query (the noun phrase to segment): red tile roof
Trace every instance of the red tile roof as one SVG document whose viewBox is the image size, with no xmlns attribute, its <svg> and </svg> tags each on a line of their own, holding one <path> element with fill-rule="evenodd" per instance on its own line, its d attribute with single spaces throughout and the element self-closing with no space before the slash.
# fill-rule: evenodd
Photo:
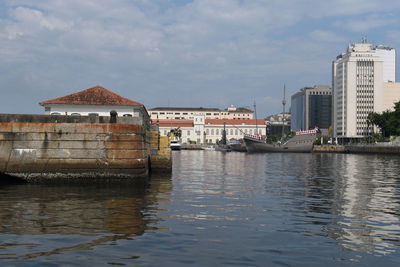
<svg viewBox="0 0 400 267">
<path fill-rule="evenodd" d="M 193 127 L 193 121 L 191 120 L 159 120 L 157 123 L 157 120 L 152 120 L 152 124 L 157 124 L 161 127 Z"/>
<path fill-rule="evenodd" d="M 72 94 L 57 98 L 45 101 L 39 103 L 40 105 L 57 104 L 80 105 L 104 105 L 127 106 L 145 106 L 138 102 L 130 100 L 112 92 L 104 87 L 98 86 L 94 86 L 94 87 L 83 90 Z"/>
<path fill-rule="evenodd" d="M 257 123 L 257 125 L 266 125 L 264 120 L 252 120 L 254 119 L 246 120 L 248 119 L 244 120 L 226 119 L 206 119 L 205 122 L 205 124 L 219 125 L 223 125 L 224 123 L 227 125 L 243 125 L 241 124 L 248 125 L 256 125 L 256 121 Z"/>
</svg>

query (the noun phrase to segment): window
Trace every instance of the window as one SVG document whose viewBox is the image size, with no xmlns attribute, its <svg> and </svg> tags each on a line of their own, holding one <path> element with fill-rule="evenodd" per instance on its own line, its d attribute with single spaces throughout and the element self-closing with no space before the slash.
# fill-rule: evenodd
<svg viewBox="0 0 400 267">
<path fill-rule="evenodd" d="M 216 135 L 219 135 L 219 129 L 216 129 Z"/>
<path fill-rule="evenodd" d="M 132 117 L 132 115 L 130 114 L 123 114 L 123 117 Z"/>
<path fill-rule="evenodd" d="M 190 130 L 187 131 L 187 136 L 190 136 Z"/>
<path fill-rule="evenodd" d="M 160 115 L 165 115 L 165 112 L 160 112 Z"/>
<path fill-rule="evenodd" d="M 89 113 L 88 116 L 99 116 L 99 114 L 97 113 Z"/>
<path fill-rule="evenodd" d="M 45 107 L 45 111 L 49 111 L 50 113 L 51 109 L 50 107 L 49 107 Z"/>
<path fill-rule="evenodd" d="M 210 133 L 209 129 L 206 129 L 206 135 L 209 135 Z"/>
<path fill-rule="evenodd" d="M 58 112 L 55 112 L 51 113 L 51 115 L 60 115 L 62 114 Z"/>
<path fill-rule="evenodd" d="M 81 116 L 81 114 L 79 113 L 71 113 L 71 116 Z"/>
</svg>

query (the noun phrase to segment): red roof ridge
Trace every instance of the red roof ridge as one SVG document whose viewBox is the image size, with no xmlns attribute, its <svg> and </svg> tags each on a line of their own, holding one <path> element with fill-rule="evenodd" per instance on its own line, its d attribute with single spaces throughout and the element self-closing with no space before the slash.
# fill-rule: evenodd
<svg viewBox="0 0 400 267">
<path fill-rule="evenodd" d="M 265 125 L 265 120 L 261 119 L 256 119 L 258 120 L 252 119 L 246 119 L 242 120 L 234 119 L 206 119 L 205 122 L 205 124 L 223 124 L 225 123 L 229 125 L 230 124 L 235 125 L 248 124 L 246 125 L 252 124 L 250 125 L 256 124 L 256 122 L 261 125 Z"/>
<path fill-rule="evenodd" d="M 39 103 L 40 105 L 57 104 L 87 105 L 106 105 L 129 106 L 145 106 L 140 103 L 121 96 L 99 85 L 97 85 L 90 88 L 86 89 L 61 97 L 49 100 L 43 101 Z"/>
</svg>

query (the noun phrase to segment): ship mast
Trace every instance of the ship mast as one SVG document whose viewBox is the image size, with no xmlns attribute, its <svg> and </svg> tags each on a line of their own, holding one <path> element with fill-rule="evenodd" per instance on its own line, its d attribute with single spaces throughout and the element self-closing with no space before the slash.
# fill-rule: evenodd
<svg viewBox="0 0 400 267">
<path fill-rule="evenodd" d="M 282 99 L 282 103 L 283 107 L 282 120 L 282 138 L 284 137 L 284 133 L 285 121 L 285 113 L 286 97 L 286 87 L 284 83 L 283 101 Z"/>
<path fill-rule="evenodd" d="M 257 114 L 256 107 L 256 103 L 254 100 L 254 106 L 253 104 L 254 109 L 254 113 L 256 126 L 256 133 L 258 136 L 258 129 Z"/>
</svg>

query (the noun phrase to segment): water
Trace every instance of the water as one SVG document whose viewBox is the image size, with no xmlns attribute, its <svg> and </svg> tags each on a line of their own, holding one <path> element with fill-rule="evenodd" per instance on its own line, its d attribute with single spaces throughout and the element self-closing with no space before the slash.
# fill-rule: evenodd
<svg viewBox="0 0 400 267">
<path fill-rule="evenodd" d="M 153 176 L 149 185 L 134 186 L 122 185 L 9 185 L 0 187 L 0 266 L 57 266 L 64 265 L 109 266 L 137 265 L 148 266 L 221 266 L 226 265 L 249 266 L 377 266 L 400 266 L 400 156 L 328 154 L 266 154 L 224 153 L 213 151 L 178 151 L 173 153 L 174 166 L 172 176 Z"/>
</svg>

